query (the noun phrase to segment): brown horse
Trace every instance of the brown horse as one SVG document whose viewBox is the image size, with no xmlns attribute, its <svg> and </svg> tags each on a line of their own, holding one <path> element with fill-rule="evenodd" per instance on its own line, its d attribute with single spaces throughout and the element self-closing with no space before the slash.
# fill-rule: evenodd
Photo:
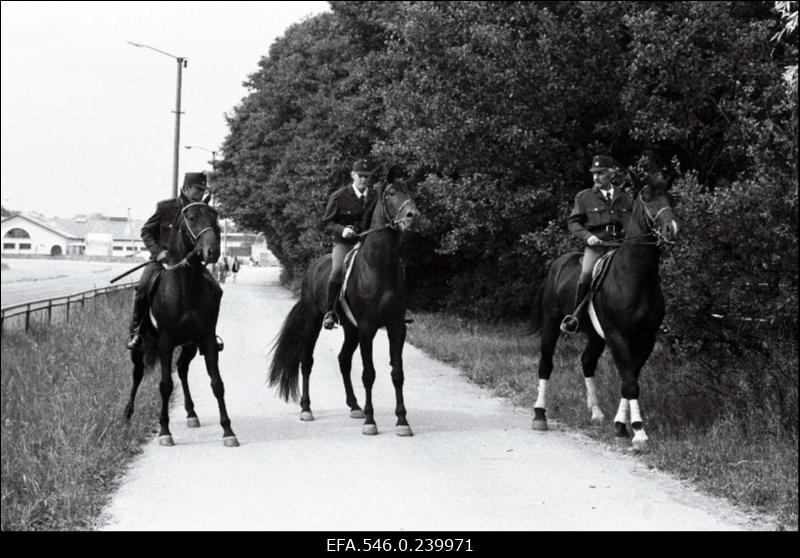
<svg viewBox="0 0 800 558">
<path fill-rule="evenodd" d="M 174 349 L 180 345 L 181 353 L 177 362 L 178 374 L 182 384 L 188 426 L 196 428 L 199 424 L 187 381 L 189 363 L 199 351 L 204 357 L 213 392 L 218 402 L 224 446 L 234 447 L 239 445 L 230 423 L 224 399 L 224 387 L 218 367 L 218 347 L 215 333 L 222 292 L 204 268 L 204 264 L 217 262 L 220 254 L 220 233 L 216 211 L 205 203 L 196 202 L 185 205 L 173 223 L 169 247 L 170 260 L 161 273 L 150 298 L 151 313 L 157 324 L 157 329 L 146 319 L 142 328 L 144 340 L 143 348 L 130 352 L 133 363 L 133 385 L 125 412 L 127 420 L 132 416 L 135 396 L 145 369 L 153 366 L 157 359 L 161 364 L 161 381 L 159 385 L 162 398 L 159 443 L 165 446 L 175 445 L 169 430 L 169 399 L 173 390 L 172 364 Z"/>
<path fill-rule="evenodd" d="M 659 279 L 660 246 L 677 238 L 678 228 L 667 194 L 670 181 L 648 177 L 647 184 L 639 190 L 626 231 L 626 236 L 614 255 L 604 279 L 597 289 L 589 295 L 588 312 L 590 319 L 581 318 L 580 330 L 586 334 L 588 341 L 581 359 L 587 391 L 587 404 L 592 413 L 592 420 L 598 422 L 604 419 L 598 400 L 594 382 L 594 375 L 598 361 L 607 343 L 621 378 L 621 399 L 615 419 L 615 431 L 618 443 L 628 445 L 627 421 L 629 416 L 633 433 L 633 447 L 638 450 L 645 449 L 647 440 L 639 405 L 639 375 L 655 344 L 656 336 L 664 315 L 664 302 Z M 546 412 L 547 386 L 553 367 L 553 355 L 560 332 L 560 322 L 572 309 L 580 266 L 581 253 L 569 253 L 559 257 L 551 265 L 534 305 L 532 330 L 541 333 L 541 354 L 538 371 L 539 389 L 534 409 L 533 429 L 547 430 Z"/>
<path fill-rule="evenodd" d="M 396 396 L 397 434 L 403 436 L 414 435 L 407 422 L 402 390 L 404 379 L 402 352 L 406 335 L 405 313 L 407 306 L 405 278 L 399 247 L 400 235 L 414 229 L 420 215 L 406 185 L 398 179 L 376 189 L 378 197 L 369 230 L 360 235 L 365 239 L 355 256 L 349 280 L 345 288 L 345 299 L 357 324 L 352 323 L 341 311 L 345 339 L 338 358 L 351 418 L 366 418 L 361 432 L 367 435 L 377 434 L 372 401 L 372 389 L 375 378 L 372 350 L 374 336 L 379 328 L 386 327 L 390 345 L 391 374 Z M 303 281 L 301 298 L 289 312 L 275 343 L 269 378 L 271 386 L 278 386 L 280 395 L 286 400 L 298 398 L 298 371 L 302 364 L 301 420 L 314 420 L 310 406 L 309 379 L 313 364 L 313 353 L 325 312 L 331 256 L 326 254 L 312 263 Z M 353 353 L 360 346 L 363 367 L 362 379 L 366 392 L 366 403 L 362 413 L 353 390 L 350 377 Z"/>
</svg>

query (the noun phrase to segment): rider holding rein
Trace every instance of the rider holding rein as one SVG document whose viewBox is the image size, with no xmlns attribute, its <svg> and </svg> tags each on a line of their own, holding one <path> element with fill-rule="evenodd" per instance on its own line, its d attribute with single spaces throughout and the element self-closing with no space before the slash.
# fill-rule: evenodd
<svg viewBox="0 0 800 558">
<path fill-rule="evenodd" d="M 355 162 L 351 172 L 352 183 L 337 190 L 330 195 L 322 222 L 326 232 L 330 233 L 333 241 L 331 272 L 328 285 L 327 308 L 323 323 L 324 329 L 332 329 L 339 320 L 335 310 L 336 301 L 343 282 L 343 262 L 346 254 L 360 240 L 358 235 L 369 223 L 363 224 L 374 208 L 376 195 L 368 183 L 372 173 L 372 169 L 366 160 L 362 159 Z"/>
<path fill-rule="evenodd" d="M 162 270 L 162 263 L 167 261 L 169 257 L 168 248 L 173 225 L 177 216 L 185 206 L 191 203 L 202 202 L 206 193 L 207 183 L 206 174 L 201 172 L 185 173 L 182 190 L 178 197 L 165 200 L 158 202 L 156 211 L 146 222 L 142 228 L 141 233 L 142 240 L 152 256 L 150 262 L 143 268 L 135 293 L 133 317 L 130 328 L 130 336 L 126 344 L 128 350 L 135 350 L 141 347 L 142 340 L 140 329 L 144 318 L 147 314 L 149 309 L 149 302 L 147 298 L 147 291 L 153 274 Z M 221 288 L 204 266 L 203 272 L 221 296 Z M 221 339 L 217 338 L 219 350 L 223 347 Z"/>
<path fill-rule="evenodd" d="M 621 241 L 624 237 L 624 229 L 629 218 L 633 202 L 629 195 L 619 187 L 615 187 L 613 182 L 618 171 L 616 162 L 610 156 L 598 155 L 593 158 L 592 167 L 588 170 L 592 173 L 594 187 L 580 191 L 576 196 L 573 209 L 568 219 L 568 227 L 571 232 L 585 243 L 573 314 L 565 316 L 561 324 L 561 331 L 572 334 L 578 330 L 578 316 L 576 315 L 578 307 L 589 291 L 593 267 L 600 258 L 609 248 L 600 244 L 606 241 Z"/>
</svg>

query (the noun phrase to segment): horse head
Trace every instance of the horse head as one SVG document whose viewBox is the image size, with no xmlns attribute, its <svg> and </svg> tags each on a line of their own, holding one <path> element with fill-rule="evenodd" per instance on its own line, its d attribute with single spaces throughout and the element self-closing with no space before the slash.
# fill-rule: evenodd
<svg viewBox="0 0 800 558">
<path fill-rule="evenodd" d="M 642 212 L 639 218 L 645 221 L 639 224 L 643 232 L 648 232 L 654 235 L 659 243 L 672 243 L 677 239 L 679 232 L 679 226 L 670 202 L 668 191 L 675 178 L 674 174 L 666 177 L 661 171 L 647 174 L 638 188 L 636 199 L 641 205 Z"/>
<path fill-rule="evenodd" d="M 406 184 L 398 178 L 380 187 L 377 192 L 379 196 L 379 206 L 382 210 L 383 219 L 388 227 L 398 230 L 402 233 L 407 233 L 415 229 L 419 223 L 420 214 Z"/>
<path fill-rule="evenodd" d="M 176 218 L 176 222 L 174 226 L 173 242 L 176 246 L 174 250 L 169 251 L 176 256 L 181 257 L 187 260 L 191 257 L 196 255 L 203 264 L 214 263 L 218 261 L 220 254 L 220 231 L 217 210 L 202 202 L 195 202 L 185 205 Z"/>
</svg>

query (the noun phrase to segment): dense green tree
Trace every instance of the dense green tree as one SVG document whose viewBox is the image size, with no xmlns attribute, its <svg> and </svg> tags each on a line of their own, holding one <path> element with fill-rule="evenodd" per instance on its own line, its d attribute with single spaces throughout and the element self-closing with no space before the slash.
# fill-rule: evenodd
<svg viewBox="0 0 800 558">
<path fill-rule="evenodd" d="M 393 165 L 415 182 L 415 196 L 425 216 L 421 230 L 406 245 L 412 300 L 420 307 L 443 308 L 492 320 L 525 314 L 536 282 L 555 255 L 578 246 L 566 231 L 564 220 L 575 192 L 591 184 L 586 169 L 593 153 L 612 154 L 624 167 L 636 164 L 645 151 L 679 175 L 674 194 L 685 240 L 664 255 L 665 285 L 669 306 L 668 325 L 677 343 L 707 351 L 706 339 L 726 339 L 727 354 L 742 345 L 755 350 L 769 330 L 785 336 L 797 333 L 797 89 L 787 88 L 782 76 L 797 59 L 796 34 L 770 2 L 354 2 L 331 2 L 332 11 L 294 26 L 272 45 L 247 83 L 250 93 L 229 117 L 230 132 L 217 165 L 219 198 L 225 211 L 243 225 L 263 232 L 292 280 L 299 277 L 311 259 L 327 249 L 319 223 L 328 194 L 346 182 L 351 161 L 368 154 L 385 169 Z"/>
</svg>

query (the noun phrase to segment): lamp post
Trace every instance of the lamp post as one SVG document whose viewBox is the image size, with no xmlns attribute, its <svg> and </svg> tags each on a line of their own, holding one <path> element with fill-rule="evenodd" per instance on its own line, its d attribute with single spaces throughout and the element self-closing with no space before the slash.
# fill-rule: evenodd
<svg viewBox="0 0 800 558">
<path fill-rule="evenodd" d="M 216 158 L 216 151 L 208 149 L 203 147 L 192 145 L 187 145 L 184 147 L 188 150 L 193 148 L 208 152 L 212 154 L 212 168 Z"/>
<path fill-rule="evenodd" d="M 175 198 L 178 194 L 178 172 L 180 133 L 181 97 L 182 73 L 182 69 L 188 66 L 188 60 L 183 57 L 178 57 L 148 45 L 127 41 L 130 45 L 141 48 L 147 48 L 176 59 L 177 63 L 177 86 L 175 110 L 174 109 L 175 117 L 174 146 L 173 153 L 173 176 L 172 197 Z"/>
</svg>

